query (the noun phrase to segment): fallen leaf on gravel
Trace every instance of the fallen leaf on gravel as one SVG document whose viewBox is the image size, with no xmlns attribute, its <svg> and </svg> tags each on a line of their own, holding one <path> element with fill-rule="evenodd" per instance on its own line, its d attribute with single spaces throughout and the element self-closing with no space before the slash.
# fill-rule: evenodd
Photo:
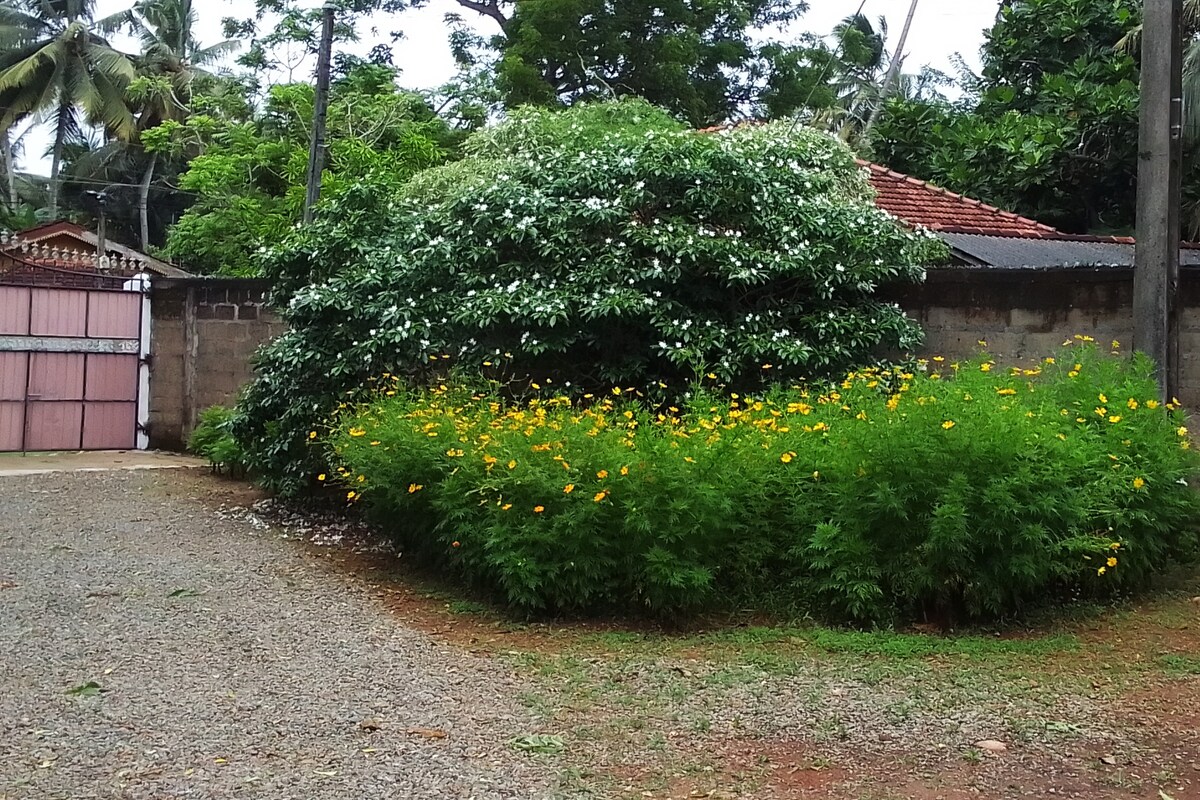
<svg viewBox="0 0 1200 800">
<path fill-rule="evenodd" d="M 194 597 L 199 596 L 199 592 L 193 589 L 187 588 L 180 588 L 171 592 L 166 596 L 169 598 L 173 598 Z"/>
<path fill-rule="evenodd" d="M 561 736 L 545 734 L 530 734 L 513 738 L 509 743 L 515 749 L 530 752 L 549 754 L 556 754 L 565 751 L 565 742 Z"/>
<path fill-rule="evenodd" d="M 1174 798 L 1166 793 L 1160 789 L 1159 794 L 1160 800 L 1174 800 Z"/>
<path fill-rule="evenodd" d="M 377 720 L 369 718 L 361 721 L 358 725 L 359 728 L 364 731 L 371 732 L 377 731 L 381 729 L 381 725 Z"/>
<path fill-rule="evenodd" d="M 327 777 L 332 777 L 338 774 L 336 770 L 314 770 L 313 774 L 319 775 Z"/>
<path fill-rule="evenodd" d="M 448 735 L 445 731 L 436 729 L 416 728 L 410 728 L 406 730 L 406 734 L 418 736 L 429 739 L 445 739 Z"/>
<path fill-rule="evenodd" d="M 16 588 L 18 584 L 11 581 L 4 580 L 0 582 L 0 590 L 7 589 Z"/>
<path fill-rule="evenodd" d="M 1103 764 L 1114 766 L 1117 764 L 1117 760 L 1115 756 L 1109 754 L 1101 757 L 1100 760 Z"/>
<path fill-rule="evenodd" d="M 103 689 L 99 684 L 93 681 L 90 681 L 71 688 L 66 691 L 67 694 L 75 696 L 86 697 L 96 696 L 108 690 Z"/>
<path fill-rule="evenodd" d="M 975 747 L 991 753 L 1001 753 L 1007 751 L 1007 745 L 1001 742 L 994 740 L 982 740 L 975 743 Z"/>
</svg>

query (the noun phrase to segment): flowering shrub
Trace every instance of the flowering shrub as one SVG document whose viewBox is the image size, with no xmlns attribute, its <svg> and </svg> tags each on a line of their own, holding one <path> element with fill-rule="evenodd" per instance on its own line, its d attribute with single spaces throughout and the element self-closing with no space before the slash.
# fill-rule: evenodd
<svg viewBox="0 0 1200 800">
<path fill-rule="evenodd" d="M 602 397 L 536 399 L 522 404 L 446 386 L 415 393 L 386 388 L 313 437 L 341 466 L 324 479 L 367 507 L 412 555 L 454 571 L 523 610 L 646 610 L 663 615 L 728 602 L 784 601 L 826 616 L 874 623 L 919 618 L 990 618 L 1018 612 L 1027 604 L 1082 595 L 1105 596 L 1146 585 L 1167 566 L 1196 556 L 1200 497 L 1189 485 L 1199 466 L 1177 409 L 1159 407 L 1146 363 L 1109 359 L 1083 347 L 1033 369 L 1004 369 L 986 358 L 956 365 L 936 359 L 917 369 L 862 370 L 823 390 L 777 389 L 760 395 L 716 394 L 710 377 L 685 405 L 652 408 L 619 386 Z"/>
<path fill-rule="evenodd" d="M 265 270 L 276 280 L 290 330 L 261 354 L 259 379 L 247 391 L 241 433 L 258 471 L 283 489 L 298 486 L 309 467 L 301 442 L 307 429 L 368 375 L 389 371 L 420 383 L 431 360 L 501 381 L 518 392 L 549 378 L 574 396 L 605 386 L 677 385 L 710 371 L 738 387 L 833 373 L 867 362 L 878 349 L 903 350 L 919 342 L 920 330 L 897 307 L 872 299 L 881 283 L 920 280 L 925 265 L 942 260 L 946 249 L 933 237 L 908 231 L 875 206 L 867 177 L 843 143 L 805 127 L 782 123 L 709 134 L 695 132 L 641 101 L 626 100 L 555 112 L 527 110 L 469 140 L 465 161 L 419 174 L 398 197 L 359 192 L 330 207 L 327 217 L 267 256 Z"/>
</svg>

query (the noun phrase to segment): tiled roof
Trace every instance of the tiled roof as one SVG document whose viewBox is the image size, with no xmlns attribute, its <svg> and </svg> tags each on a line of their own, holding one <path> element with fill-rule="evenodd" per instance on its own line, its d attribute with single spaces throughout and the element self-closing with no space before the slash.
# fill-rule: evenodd
<svg viewBox="0 0 1200 800">
<path fill-rule="evenodd" d="M 870 172 L 870 181 L 877 193 L 877 205 L 909 225 L 920 226 L 937 232 L 1037 238 L 1059 238 L 1065 235 L 1050 226 L 934 186 L 926 182 L 891 170 L 879 165 L 860 161 Z"/>
</svg>

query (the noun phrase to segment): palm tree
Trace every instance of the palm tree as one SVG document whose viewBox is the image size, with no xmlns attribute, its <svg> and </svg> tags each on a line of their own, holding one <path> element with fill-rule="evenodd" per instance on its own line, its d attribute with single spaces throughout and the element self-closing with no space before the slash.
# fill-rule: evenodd
<svg viewBox="0 0 1200 800">
<path fill-rule="evenodd" d="M 54 134 L 49 205 L 51 219 L 57 218 L 61 181 L 60 172 L 64 145 L 70 136 L 81 131 L 80 108 L 86 123 L 103 126 L 106 131 L 118 137 L 131 137 L 136 131 L 135 119 L 125 101 L 125 89 L 136 75 L 131 59 L 111 47 L 101 34 L 112 32 L 126 15 L 120 14 L 100 20 L 94 20 L 94 0 L 0 0 L 0 94 L 6 101 L 0 112 L 0 131 L 10 131 L 16 122 L 31 114 L 50 112 Z"/>
<path fill-rule="evenodd" d="M 132 99 L 139 109 L 137 127 L 139 134 L 168 120 L 182 120 L 188 115 L 194 80 L 200 75 L 209 76 L 206 68 L 240 46 L 240 42 L 229 40 L 205 48 L 195 34 L 197 15 L 192 0 L 139 0 L 125 16 L 123 23 L 141 40 L 143 49 L 139 62 L 140 77 Z M 149 153 L 140 181 L 139 208 L 141 241 L 143 249 L 149 247 L 149 193 L 159 161 L 158 153 Z"/>
</svg>

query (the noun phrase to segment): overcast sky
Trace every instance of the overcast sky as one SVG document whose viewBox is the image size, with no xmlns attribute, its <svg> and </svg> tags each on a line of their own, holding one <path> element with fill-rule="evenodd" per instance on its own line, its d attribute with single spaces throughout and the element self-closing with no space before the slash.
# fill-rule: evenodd
<svg viewBox="0 0 1200 800">
<path fill-rule="evenodd" d="M 403 31 L 406 38 L 394 47 L 395 62 L 402 71 L 401 82 L 409 88 L 435 88 L 452 76 L 454 65 L 447 46 L 443 16 L 448 11 L 462 9 L 452 0 L 432 0 L 427 8 L 399 15 L 373 15 L 360 30 L 363 41 L 353 49 L 365 53 L 377 41 L 386 40 L 393 29 Z M 959 52 L 973 68 L 977 68 L 984 32 L 994 21 L 998 5 L 996 0 L 921 0 L 909 41 L 905 71 L 914 71 L 926 64 L 952 73 L 950 57 Z M 245 17 L 253 15 L 253 0 L 203 0 L 195 4 L 200 11 L 200 33 L 203 43 L 215 43 L 221 39 L 221 18 L 228 16 Z M 827 34 L 837 22 L 857 10 L 861 0 L 809 0 L 809 10 L 792 32 L 809 31 Z M 863 13 L 874 19 L 882 15 L 888 19 L 891 47 L 899 37 L 910 0 L 866 0 Z M 50 138 L 37 130 L 26 138 L 25 169 L 49 173 L 49 160 L 41 158 Z M 98 0 L 98 14 L 102 16 L 129 7 L 129 0 Z M 491 33 L 490 21 L 480 18 L 480 29 Z M 309 6 L 318 7 L 324 0 L 303 0 Z M 135 48 L 136 43 L 117 40 L 117 45 Z M 473 12 L 463 11 L 465 17 L 470 18 Z"/>
</svg>

